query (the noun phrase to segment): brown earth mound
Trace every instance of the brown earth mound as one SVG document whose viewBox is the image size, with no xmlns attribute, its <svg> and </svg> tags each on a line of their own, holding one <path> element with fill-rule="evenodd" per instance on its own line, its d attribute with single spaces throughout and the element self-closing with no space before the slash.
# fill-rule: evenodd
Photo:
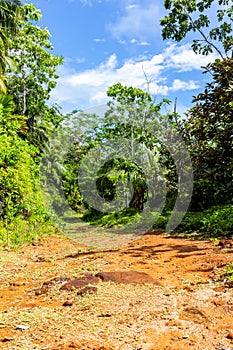
<svg viewBox="0 0 233 350">
<path fill-rule="evenodd" d="M 131 284 L 140 284 L 147 283 L 160 284 L 148 274 L 144 272 L 134 271 L 114 271 L 112 272 L 100 272 L 95 275 L 95 276 L 100 278 L 103 282 L 106 282 L 111 281 L 116 283 Z"/>
</svg>

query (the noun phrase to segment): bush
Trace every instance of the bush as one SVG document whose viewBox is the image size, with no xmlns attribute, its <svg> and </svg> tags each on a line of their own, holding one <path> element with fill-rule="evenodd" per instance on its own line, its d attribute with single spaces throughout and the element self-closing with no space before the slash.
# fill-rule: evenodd
<svg viewBox="0 0 233 350">
<path fill-rule="evenodd" d="M 233 232 L 233 205 L 226 205 L 224 206 L 215 206 L 205 211 L 201 212 L 189 212 L 187 213 L 179 226 L 176 231 L 185 233 L 198 232 L 206 234 L 210 237 L 232 236 Z"/>
<path fill-rule="evenodd" d="M 202 230 L 206 232 L 212 237 L 226 236 L 230 236 L 233 235 L 233 205 L 226 205 L 224 206 L 212 207 L 212 208 L 206 211 L 204 217 L 202 221 Z"/>
<path fill-rule="evenodd" d="M 127 209 L 117 212 L 110 213 L 108 214 L 99 212 L 92 209 L 87 210 L 87 212 L 83 215 L 82 219 L 85 221 L 98 226 L 108 228 L 117 226 L 126 225 L 130 223 L 132 221 L 138 216 L 137 211 L 133 208 L 127 208 Z"/>
<path fill-rule="evenodd" d="M 176 231 L 179 232 L 189 233 L 196 232 L 203 232 L 203 223 L 202 221 L 204 216 L 204 212 L 187 212 L 179 226 L 177 227 Z"/>
<path fill-rule="evenodd" d="M 0 190 L 0 243 L 15 245 L 31 240 L 39 234 L 40 230 L 37 224 L 47 223 L 49 218 L 44 208 L 40 186 L 39 175 L 39 166 L 35 161 L 37 154 L 37 149 L 29 145 L 26 140 L 21 139 L 17 133 L 17 117 L 12 121 L 12 116 L 6 113 L 8 105 L 1 105 L 1 98 L 0 100 Z M 3 102 L 11 102 L 10 97 Z"/>
<path fill-rule="evenodd" d="M 203 212 L 187 212 L 180 225 L 176 228 L 175 232 L 190 233 L 195 232 L 202 233 L 211 237 L 220 237 L 225 236 L 225 237 L 233 235 L 233 205 L 213 207 Z M 140 220 L 140 216 L 141 215 L 130 209 L 117 213 L 106 214 L 91 210 L 89 210 L 83 215 L 83 220 L 98 226 L 109 227 L 125 225 L 136 219 Z M 153 227 L 156 229 L 165 230 L 165 229 L 172 211 L 163 211 L 161 215 L 158 218 Z"/>
<path fill-rule="evenodd" d="M 19 246 L 25 244 L 30 243 L 36 239 L 40 236 L 45 235 L 49 235 L 57 232 L 53 224 L 49 222 L 33 222 L 29 220 L 26 220 L 18 216 L 6 227 L 5 223 L 0 223 L 0 245 L 5 245 L 13 247 Z"/>
</svg>

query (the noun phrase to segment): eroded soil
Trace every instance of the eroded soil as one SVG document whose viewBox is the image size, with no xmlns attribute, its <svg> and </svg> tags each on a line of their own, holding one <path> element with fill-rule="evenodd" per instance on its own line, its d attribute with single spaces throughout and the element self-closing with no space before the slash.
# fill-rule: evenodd
<svg viewBox="0 0 233 350">
<path fill-rule="evenodd" d="M 233 286 L 223 281 L 226 264 L 233 261 L 233 248 L 231 244 L 218 246 L 210 242 L 171 237 L 165 235 L 149 233 L 121 248 L 103 251 L 87 248 L 74 241 L 62 236 L 44 238 L 29 246 L 15 251 L 2 249 L 0 257 L 1 266 L 0 285 L 0 349 L 51 349 L 55 350 L 70 349 L 84 349 L 159 350 L 168 349 L 233 350 Z M 64 284 L 82 277 L 82 287 L 64 288 Z M 139 281 L 129 282 L 130 271 L 145 272 L 139 275 Z M 119 272 L 115 275 L 119 280 L 111 281 L 105 272 Z M 147 279 L 145 283 L 141 280 L 145 274 Z M 80 293 L 80 288 L 84 288 L 84 292 Z"/>
</svg>

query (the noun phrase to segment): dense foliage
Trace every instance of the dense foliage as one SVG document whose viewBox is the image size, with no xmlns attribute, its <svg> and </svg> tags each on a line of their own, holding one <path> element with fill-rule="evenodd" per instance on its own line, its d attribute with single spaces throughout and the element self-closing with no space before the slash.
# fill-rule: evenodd
<svg viewBox="0 0 233 350">
<path fill-rule="evenodd" d="M 145 145 L 147 150 L 149 150 L 154 157 L 159 156 L 159 147 L 161 150 L 161 145 L 156 135 L 161 124 L 165 122 L 165 118 L 161 115 L 160 111 L 163 104 L 170 101 L 165 100 L 157 104 L 153 103 L 151 95 L 137 88 L 123 86 L 120 82 L 110 87 L 107 92 L 110 99 L 107 112 L 96 128 L 86 131 L 82 139 L 76 142 L 69 153 L 66 163 L 67 170 L 64 174 L 63 185 L 68 197 L 68 199 L 73 209 L 77 209 L 81 206 L 91 209 L 82 199 L 79 189 L 78 174 L 81 162 L 89 150 L 100 144 L 106 145 L 117 140 L 116 147 L 125 148 L 128 139 L 129 140 L 127 149 L 129 149 L 128 158 L 118 157 L 111 158 L 102 165 L 98 171 L 96 186 L 100 197 L 104 199 L 105 203 L 109 202 L 110 207 L 113 200 L 122 196 L 125 206 L 133 213 L 142 211 L 146 202 L 150 201 L 152 206 L 155 199 L 156 188 L 154 188 L 149 195 L 147 182 L 155 183 L 156 177 L 160 177 L 160 173 L 148 173 L 147 176 L 140 165 L 136 161 L 139 154 L 138 145 Z M 153 157 L 150 158 L 148 165 L 152 167 Z M 119 183 L 123 185 L 119 189 Z M 89 135 L 92 135 L 91 140 Z"/>
<path fill-rule="evenodd" d="M 218 53 L 218 54 L 222 59 L 226 56 L 231 55 L 233 47 L 233 29 L 232 25 L 233 17 L 233 9 L 232 0 L 199 0 L 164 0 L 164 8 L 170 12 L 161 20 L 163 40 L 171 38 L 179 42 L 188 35 L 188 33 L 192 32 L 196 33 L 192 46 L 195 53 L 207 55 L 212 52 Z M 216 26 L 215 20 L 218 25 Z"/>
<path fill-rule="evenodd" d="M 5 78 L 4 75 L 6 71 L 7 67 L 12 66 L 12 62 L 13 63 L 9 57 L 9 38 L 17 33 L 18 29 L 18 21 L 22 14 L 21 0 L 1 0 L 0 3 L 0 92 L 6 92 Z"/>
<path fill-rule="evenodd" d="M 31 239 L 44 230 L 43 224 L 47 226 L 46 231 L 50 231 L 49 217 L 45 210 L 42 199 L 42 193 L 40 187 L 39 172 L 40 154 L 48 137 L 61 120 L 61 115 L 58 108 L 49 105 L 50 90 L 55 87 L 57 78 L 56 71 L 57 66 L 61 63 L 63 59 L 52 54 L 52 47 L 49 41 L 50 34 L 47 30 L 39 27 L 35 24 L 41 17 L 41 13 L 32 5 L 22 5 L 21 1 L 13 1 L 1 0 L 0 5 L 0 23 L 1 27 L 0 42 L 0 80 L 1 84 L 0 105 L 0 229 L 0 241 L 9 244 L 18 244 Z"/>
<path fill-rule="evenodd" d="M 34 145 L 41 151 L 45 143 L 62 118 L 59 107 L 55 105 L 51 106 L 48 102 L 50 97 L 51 90 L 55 87 L 58 76 L 56 72 L 58 65 L 62 64 L 63 60 L 60 56 L 55 56 L 52 52 L 53 48 L 49 40 L 51 35 L 48 30 L 35 25 L 35 21 L 40 21 L 41 17 L 41 11 L 37 9 L 31 3 L 23 6 L 24 18 L 19 21 L 18 25 L 19 29 L 16 36 L 11 38 L 9 45 L 11 51 L 10 56 L 14 62 L 15 68 L 13 74 L 9 74 L 7 79 L 8 93 L 13 96 L 15 105 L 15 113 L 21 115 L 25 116 L 28 128 L 28 132 L 25 136 L 27 140 Z"/>
<path fill-rule="evenodd" d="M 193 197 L 192 208 L 196 210 L 201 210 L 214 205 L 222 205 L 228 203 L 232 203 L 233 193 L 233 183 L 232 179 L 233 169 L 233 88 L 232 84 L 233 80 L 233 58 L 218 60 L 206 67 L 206 71 L 211 73 L 212 81 L 206 85 L 204 92 L 194 98 L 195 105 L 188 112 L 187 119 L 184 124 L 185 135 L 189 144 L 190 150 L 192 156 L 195 173 L 195 188 Z"/>
<path fill-rule="evenodd" d="M 194 230 L 207 232 L 216 235 L 231 235 L 232 231 L 233 165 L 233 134 L 232 130 L 233 122 L 233 39 L 232 30 L 233 10 L 232 1 L 224 0 L 218 0 L 218 6 L 211 0 L 200 1 L 172 0 L 164 0 L 164 6 L 170 12 L 161 20 L 163 39 L 171 38 L 177 41 L 181 40 L 191 32 L 195 33 L 192 47 L 195 53 L 207 55 L 211 52 L 217 53 L 220 58 L 202 68 L 204 74 L 210 74 L 210 81 L 206 85 L 204 91 L 193 98 L 194 106 L 186 113 L 186 119 L 179 126 L 183 136 L 186 140 L 193 163 L 194 173 L 194 191 L 190 209 L 195 213 L 188 213 L 180 228 L 184 230 Z M 212 10 L 211 22 L 208 10 Z M 216 18 L 212 17 L 215 10 Z"/>
<path fill-rule="evenodd" d="M 4 242 L 21 243 L 30 239 L 32 235 L 37 234 L 34 231 L 36 223 L 43 223 L 48 221 L 48 217 L 44 209 L 42 199 L 42 195 L 39 184 L 39 169 L 34 160 L 37 152 L 36 148 L 28 144 L 29 143 L 18 136 L 18 132 L 23 132 L 25 124 L 25 120 L 19 116 L 12 115 L 14 108 L 14 104 L 12 98 L 7 95 L 0 95 L 0 189 L 0 217 L 1 221 L 0 228 L 0 241 Z"/>
<path fill-rule="evenodd" d="M 233 12 L 231 1 L 227 0 L 219 0 L 217 8 L 213 0 L 208 1 L 164 0 L 164 6 L 169 12 L 161 21 L 163 39 L 171 38 L 180 41 L 191 32 L 197 33 L 194 37 L 192 47 L 195 53 L 207 55 L 213 51 L 221 57 L 203 68 L 203 73 L 210 74 L 210 82 L 206 84 L 203 92 L 198 94 L 193 100 L 193 106 L 187 113 L 185 120 L 180 120 L 176 114 L 159 116 L 161 105 L 154 105 L 152 97 L 140 90 L 132 87 L 123 87 L 119 82 L 108 89 L 107 95 L 111 98 L 103 127 L 98 129 L 95 141 L 109 139 L 123 136 L 133 143 L 143 142 L 153 153 L 158 155 L 157 161 L 162 167 L 167 169 L 166 178 L 168 185 L 167 200 L 163 214 L 157 223 L 157 227 L 165 228 L 177 195 L 177 172 L 168 150 L 155 138 L 155 124 L 160 124 L 166 122 L 180 133 L 185 140 L 193 162 L 194 188 L 190 209 L 178 230 L 191 231 L 201 231 L 214 235 L 230 235 L 232 231 L 232 209 L 233 187 L 232 177 L 233 169 L 232 163 L 233 137 L 232 131 L 233 121 L 233 62 L 232 58 L 233 46 L 232 26 Z M 138 168 L 131 168 L 129 163 L 115 158 L 115 162 L 107 162 L 100 170 L 97 182 L 97 188 L 101 196 L 110 201 L 116 197 L 116 184 L 124 177 L 133 184 L 133 196 L 128 204 L 128 208 L 134 208 L 138 212 L 143 209 L 143 205 L 148 199 L 148 191 L 145 179 Z M 110 214 L 101 214 L 101 220 L 95 211 L 87 214 L 88 220 L 105 224 L 114 225 L 114 216 Z M 216 11 L 216 23 L 210 19 L 208 10 Z M 113 171 L 122 168 L 121 179 Z M 75 193 L 79 193 L 79 205 L 83 202 L 77 185 Z M 115 215 L 115 223 L 119 223 L 119 215 Z M 150 118 L 154 112 L 159 118 Z M 85 154 L 79 147 L 79 154 Z M 96 145 L 89 143 L 89 148 Z M 124 220 L 127 215 L 122 213 Z M 74 173 L 71 177 L 76 178 Z"/>
<path fill-rule="evenodd" d="M 53 154 L 45 165 L 46 172 L 61 158 L 62 168 L 52 168 L 53 175 L 46 179 L 52 192 L 52 207 L 62 215 L 67 208 L 60 196 L 64 193 L 71 208 L 83 215 L 83 219 L 98 225 L 108 226 L 123 225 L 140 216 L 146 206 L 153 209 L 163 205 L 163 211 L 155 226 L 164 230 L 171 214 L 180 191 L 178 169 L 174 159 L 180 154 L 180 143 L 173 143 L 173 148 L 166 147 L 160 130 L 165 130 L 166 137 L 172 140 L 172 131 L 178 133 L 185 141 L 193 162 L 194 189 L 190 208 L 177 230 L 188 232 L 204 232 L 211 236 L 232 235 L 233 223 L 233 184 L 232 180 L 233 166 L 233 43 L 232 29 L 233 11 L 232 0 L 215 0 L 165 0 L 164 5 L 168 13 L 161 21 L 163 38 L 180 41 L 193 31 L 194 35 L 192 47 L 195 53 L 207 55 L 213 51 L 220 57 L 203 68 L 203 73 L 210 74 L 210 79 L 203 91 L 193 98 L 193 107 L 188 111 L 185 119 L 179 118 L 178 113 L 167 114 L 162 107 L 170 102 L 167 98 L 156 104 L 150 94 L 135 87 L 124 86 L 119 82 L 109 87 L 107 94 L 109 101 L 105 116 L 85 115 L 76 111 L 63 118 L 59 106 L 51 105 L 49 101 L 52 89 L 56 87 L 57 68 L 63 61 L 61 57 L 53 55 L 49 31 L 35 24 L 41 19 L 41 12 L 31 4 L 23 5 L 21 1 L 0 0 L 0 207 L 0 243 L 17 244 L 28 241 L 44 230 L 48 231 L 51 218 L 44 207 L 40 185 L 39 167 L 44 149 L 49 149 L 52 134 L 65 118 L 67 122 L 63 130 L 65 137 L 76 130 L 76 135 L 66 154 Z M 95 151 L 101 145 L 106 155 L 115 141 L 117 154 L 103 163 L 98 163 L 100 156 Z M 208 11 L 216 11 L 216 17 L 212 24 Z M 99 164 L 97 179 L 93 180 L 93 170 Z M 84 161 L 87 154 L 90 166 Z M 84 171 L 85 176 L 79 177 L 80 171 Z M 164 190 L 167 195 L 163 203 Z M 89 184 L 95 185 L 94 192 Z M 68 124 L 71 116 L 73 124 Z M 96 197 L 101 205 L 96 205 Z M 54 187 L 60 187 L 60 192 Z"/>
</svg>

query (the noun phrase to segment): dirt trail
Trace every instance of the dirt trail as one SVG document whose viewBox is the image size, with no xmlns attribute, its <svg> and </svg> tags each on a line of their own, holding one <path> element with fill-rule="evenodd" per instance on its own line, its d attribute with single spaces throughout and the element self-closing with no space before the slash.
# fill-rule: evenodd
<svg viewBox="0 0 233 350">
<path fill-rule="evenodd" d="M 160 350 L 167 349 L 233 350 L 233 288 L 221 281 L 227 263 L 233 262 L 233 248 L 231 244 L 221 247 L 209 242 L 170 237 L 165 235 L 151 233 L 145 235 L 121 248 L 103 251 L 87 249 L 78 243 L 63 236 L 46 237 L 27 247 L 21 248 L 17 252 L 2 250 L 0 257 L 1 266 L 0 285 L 0 349 L 18 349 L 22 350 L 45 349 L 61 350 L 70 349 L 83 349 Z M 66 281 L 75 278 L 94 276 L 100 272 L 112 272 L 121 271 L 120 277 L 124 272 L 134 271 L 147 273 L 157 283 L 150 283 L 150 277 L 147 283 L 117 283 L 100 280 L 94 287 L 89 285 L 83 293 L 79 293 L 79 289 L 61 289 Z M 41 291 L 44 281 L 47 287 Z M 93 282 L 98 277 L 92 278 Z"/>
</svg>

